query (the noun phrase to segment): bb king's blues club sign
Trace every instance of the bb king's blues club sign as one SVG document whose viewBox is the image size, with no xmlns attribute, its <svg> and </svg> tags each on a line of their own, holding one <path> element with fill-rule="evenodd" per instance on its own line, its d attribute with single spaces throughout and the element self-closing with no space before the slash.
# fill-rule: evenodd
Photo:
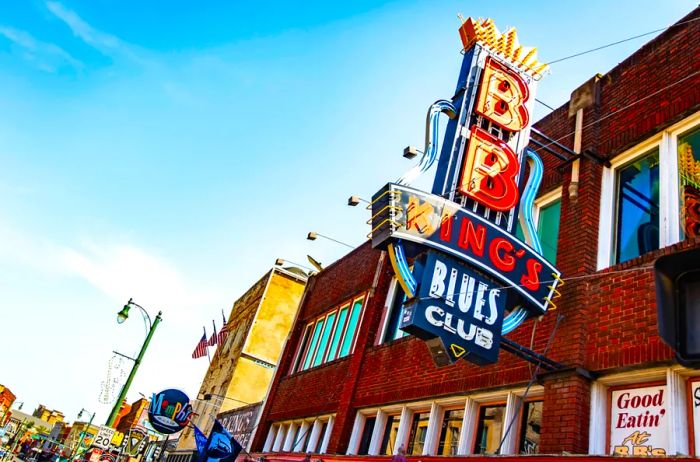
<svg viewBox="0 0 700 462">
<path fill-rule="evenodd" d="M 184 392 L 176 389 L 168 389 L 157 393 L 153 394 L 148 411 L 148 417 L 149 421 L 155 430 L 164 434 L 173 434 L 179 432 L 187 426 L 193 416 L 193 410 L 188 397 Z"/>
<path fill-rule="evenodd" d="M 396 182 L 388 184 L 374 195 L 372 202 L 371 235 L 373 247 L 387 250 L 397 278 L 407 296 L 400 325 L 401 329 L 426 340 L 437 365 L 453 363 L 461 357 L 481 365 L 497 362 L 501 336 L 513 330 L 529 317 L 543 315 L 558 294 L 557 285 L 561 283 L 560 272 L 543 257 L 532 214 L 534 202 L 543 175 L 543 164 L 537 153 L 527 148 L 536 83 L 548 65 L 537 62 L 536 49 L 519 45 L 515 28 L 501 34 L 490 19 L 476 20 L 468 18 L 459 30 L 464 48 L 464 56 L 455 94 L 450 100 L 439 100 L 429 107 L 426 123 L 426 143 L 420 162 Z M 414 189 L 408 185 L 437 162 L 432 192 Z M 449 118 L 438 157 L 438 122 L 441 114 Z M 515 227 L 519 219 L 526 243 L 515 237 Z"/>
</svg>

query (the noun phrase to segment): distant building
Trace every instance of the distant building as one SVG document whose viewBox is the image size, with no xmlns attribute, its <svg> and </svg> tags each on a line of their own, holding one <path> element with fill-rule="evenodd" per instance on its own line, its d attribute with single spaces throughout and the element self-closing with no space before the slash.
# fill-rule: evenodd
<svg viewBox="0 0 700 462">
<path fill-rule="evenodd" d="M 49 423 L 52 427 L 56 422 L 60 422 L 64 421 L 64 414 L 60 411 L 48 409 L 48 408 L 41 404 L 40 404 L 34 412 L 33 416 L 38 418 Z"/>
<path fill-rule="evenodd" d="M 144 421 L 146 417 L 148 408 L 150 401 L 144 398 L 141 398 L 130 405 L 128 405 L 129 411 L 123 415 L 116 426 L 116 430 L 127 435 L 132 427 L 144 427 Z"/>
<path fill-rule="evenodd" d="M 10 390 L 10 389 L 0 384 L 0 426 L 4 426 L 8 422 L 10 414 L 9 412 L 12 405 L 16 398 L 16 397 Z"/>
<path fill-rule="evenodd" d="M 246 407 L 245 417 L 246 421 L 252 420 L 254 426 L 260 408 L 257 404 L 264 400 L 269 384 L 272 379 L 285 341 L 295 318 L 300 300 L 306 283 L 307 275 L 297 268 L 283 268 L 275 267 L 268 272 L 234 303 L 227 324 L 228 334 L 223 344 L 218 346 L 200 388 L 198 399 L 194 401 L 194 411 L 200 415 L 193 423 L 207 434 L 211 428 L 215 417 L 220 413 L 227 413 L 227 422 L 239 421 L 232 416 L 238 408 Z M 182 432 L 175 454 L 170 455 L 169 460 L 178 460 L 178 452 L 184 460 L 190 456 L 195 444 L 193 431 L 189 427 Z"/>
</svg>

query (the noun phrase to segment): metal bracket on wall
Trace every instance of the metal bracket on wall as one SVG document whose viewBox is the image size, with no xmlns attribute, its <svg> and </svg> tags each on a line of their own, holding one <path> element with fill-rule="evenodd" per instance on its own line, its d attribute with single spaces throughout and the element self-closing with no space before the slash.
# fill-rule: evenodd
<svg viewBox="0 0 700 462">
<path fill-rule="evenodd" d="M 519 357 L 533 364 L 538 365 L 543 369 L 552 372 L 569 368 L 568 367 L 530 349 L 504 337 L 501 340 L 501 348 L 506 351 Z"/>
</svg>

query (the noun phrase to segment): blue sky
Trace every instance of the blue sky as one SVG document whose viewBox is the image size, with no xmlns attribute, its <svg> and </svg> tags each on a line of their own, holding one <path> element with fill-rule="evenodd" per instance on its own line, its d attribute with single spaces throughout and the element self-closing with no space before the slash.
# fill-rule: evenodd
<svg viewBox="0 0 700 462">
<path fill-rule="evenodd" d="M 452 95 L 460 62 L 457 14 L 494 18 L 499 28 L 517 27 L 522 44 L 537 46 L 543 62 L 665 26 L 681 18 L 695 6 L 694 1 L 541 2 L 405 1 L 305 2 L 303 6 L 285 2 L 63 0 L 51 1 L 0 2 L 0 304 L 4 346 L 0 351 L 0 382 L 11 388 L 29 411 L 39 403 L 62 410 L 71 421 L 82 407 L 98 411 L 97 421 L 104 421 L 110 407 L 97 401 L 113 350 L 135 355 L 145 331 L 137 315 L 123 325 L 116 325 L 115 314 L 130 297 L 154 313 L 162 308 L 164 317 L 128 398 L 175 386 L 195 395 L 207 361 L 189 359 L 203 327 L 225 310 L 280 257 L 305 264 L 308 253 L 327 265 L 348 250 L 327 240 L 305 241 L 311 229 L 357 246 L 368 232 L 366 210 L 344 206 L 349 194 L 366 197 L 411 167 L 400 155 L 404 145 L 422 145 L 425 112 L 431 102 Z M 538 98 L 554 107 L 566 102 L 572 90 L 598 72 L 605 73 L 652 36 L 554 65 L 550 74 L 540 82 Z M 549 111 L 537 104 L 537 119 Z"/>
</svg>

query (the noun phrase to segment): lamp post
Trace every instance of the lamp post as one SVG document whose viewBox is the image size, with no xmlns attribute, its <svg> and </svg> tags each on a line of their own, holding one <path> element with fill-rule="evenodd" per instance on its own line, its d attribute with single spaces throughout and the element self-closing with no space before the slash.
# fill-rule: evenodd
<svg viewBox="0 0 700 462">
<path fill-rule="evenodd" d="M 128 317 L 129 311 L 132 306 L 139 308 L 144 318 L 148 322 L 149 328 L 148 333 L 142 345 L 138 355 L 134 362 L 130 373 L 106 422 L 106 426 L 112 427 L 120 410 L 122 402 L 126 397 L 127 393 L 140 364 L 157 326 L 162 321 L 162 313 L 160 310 L 152 323 L 150 317 L 143 307 L 133 302 L 130 298 L 128 302 L 118 314 L 117 320 L 121 325 Z"/>
<path fill-rule="evenodd" d="M 96 413 L 93 412 L 87 425 L 87 428 L 84 428 L 80 435 L 79 441 L 76 446 L 72 449 L 69 460 L 72 461 L 76 454 L 80 449 L 86 433 L 89 432 L 91 426 Z M 85 413 L 89 413 L 83 407 L 78 414 L 79 419 Z"/>
</svg>

